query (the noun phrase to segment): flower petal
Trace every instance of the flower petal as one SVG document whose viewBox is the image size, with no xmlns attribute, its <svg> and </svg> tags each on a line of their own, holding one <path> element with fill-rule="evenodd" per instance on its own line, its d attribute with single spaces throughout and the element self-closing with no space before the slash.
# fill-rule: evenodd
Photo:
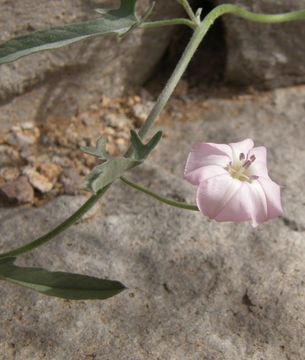
<svg viewBox="0 0 305 360">
<path fill-rule="evenodd" d="M 264 192 L 266 197 L 267 207 L 267 215 L 268 219 L 272 219 L 282 215 L 283 213 L 281 202 L 280 186 L 274 182 L 269 178 L 265 178 L 261 177 L 256 181 L 258 181 L 262 188 Z"/>
<path fill-rule="evenodd" d="M 265 193 L 259 183 L 255 181 L 251 183 L 245 182 L 241 182 L 228 176 L 217 176 L 219 177 L 209 179 L 200 183 L 197 193 L 197 204 L 201 212 L 210 218 L 220 222 L 242 222 L 249 221 L 253 227 L 255 227 L 269 219 L 268 207 Z"/>
<path fill-rule="evenodd" d="M 196 201 L 199 208 L 202 213 L 212 219 L 216 218 L 231 198 L 239 189 L 242 183 L 240 181 L 233 178 L 227 173 L 221 176 L 217 176 L 201 182 L 198 188 Z M 229 219 L 223 221 L 234 221 Z"/>
<path fill-rule="evenodd" d="M 268 173 L 267 164 L 267 152 L 265 147 L 263 146 L 259 146 L 261 147 L 256 147 L 249 151 L 248 156 L 250 159 L 250 156 L 254 155 L 256 159 L 255 160 L 251 165 L 248 170 L 248 174 L 251 176 L 256 175 L 254 176 L 258 176 L 269 177 Z"/>
<path fill-rule="evenodd" d="M 208 143 L 197 143 L 193 148 L 191 152 L 188 157 L 185 168 L 184 174 L 184 178 L 194 185 L 199 185 L 202 177 L 202 173 L 200 169 L 206 166 L 214 165 L 224 168 L 232 161 L 232 150 L 228 145 Z"/>
<path fill-rule="evenodd" d="M 267 211 L 267 206 L 265 194 L 259 184 L 255 182 L 251 183 L 243 182 L 240 188 L 236 194 L 228 201 L 226 205 L 223 209 L 215 218 L 215 220 L 220 221 L 235 221 L 233 222 L 249 221 L 253 227 L 255 227 L 269 219 L 268 218 Z"/>
<path fill-rule="evenodd" d="M 232 143 L 231 143 L 228 145 L 232 148 L 233 158 L 233 163 L 240 163 L 240 154 L 242 153 L 247 157 L 248 154 L 251 149 L 253 148 L 254 144 L 253 140 L 249 138 L 240 142 Z"/>
<path fill-rule="evenodd" d="M 210 166 L 204 166 L 200 168 L 196 169 L 184 176 L 184 178 L 194 185 L 197 185 L 204 181 L 214 177 L 228 174 L 228 171 L 224 168 L 220 166 L 212 165 L 208 165 Z"/>
</svg>

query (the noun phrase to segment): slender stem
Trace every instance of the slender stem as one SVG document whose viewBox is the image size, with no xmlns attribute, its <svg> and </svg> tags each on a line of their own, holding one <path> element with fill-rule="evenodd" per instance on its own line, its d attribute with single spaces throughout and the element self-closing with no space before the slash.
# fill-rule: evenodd
<svg viewBox="0 0 305 360">
<path fill-rule="evenodd" d="M 305 19 L 305 10 L 281 14 L 269 15 L 253 13 L 233 5 L 226 4 L 218 6 L 212 10 L 195 30 L 192 37 L 183 54 L 167 84 L 158 98 L 154 107 L 143 125 L 139 131 L 139 136 L 144 137 L 147 133 L 155 120 L 160 114 L 173 92 L 202 40 L 209 29 L 216 19 L 222 15 L 230 13 L 251 21 L 265 23 L 278 23 Z M 11 256 L 17 256 L 32 250 L 49 241 L 67 229 L 81 218 L 87 212 L 92 208 L 97 201 L 101 198 L 111 185 L 109 184 L 87 200 L 84 205 L 61 224 L 46 234 L 35 240 L 21 247 L 3 254 L 0 254 L 0 258 Z M 133 152 L 130 147 L 124 156 L 128 156 Z"/>
<path fill-rule="evenodd" d="M 138 27 L 142 28 L 147 29 L 157 28 L 165 26 L 185 25 L 193 29 L 194 29 L 195 25 L 191 20 L 182 18 L 176 18 L 178 19 L 159 20 L 160 21 L 146 22 L 143 23 Z"/>
<path fill-rule="evenodd" d="M 295 11 L 279 14 L 264 14 L 251 12 L 237 6 L 236 5 L 224 4 L 225 5 L 220 5 L 215 8 L 210 12 L 206 18 L 209 17 L 209 21 L 214 21 L 220 16 L 227 14 L 233 14 L 244 19 L 255 22 L 272 24 L 292 21 L 303 20 L 305 19 L 305 10 Z"/>
<path fill-rule="evenodd" d="M 148 189 L 129 180 L 122 176 L 120 178 L 124 183 L 133 188 L 148 195 L 153 198 L 165 204 L 182 209 L 185 209 L 195 211 L 199 211 L 198 207 L 195 205 L 190 205 L 186 203 L 182 202 L 178 202 L 164 197 Z"/>
<path fill-rule="evenodd" d="M 138 134 L 141 138 L 145 137 L 152 125 L 156 119 L 160 114 L 164 108 L 170 97 L 174 91 L 178 83 L 186 69 L 193 56 L 201 42 L 208 29 L 208 27 L 203 33 L 201 28 L 205 27 L 203 22 L 201 26 L 196 28 L 191 39 L 188 44 L 181 57 L 175 69 L 167 83 L 158 98 L 155 105 L 151 111 L 148 117 L 140 129 Z M 132 149 L 130 146 L 126 154 L 126 158 L 132 154 Z"/>
<path fill-rule="evenodd" d="M 15 256 L 18 256 L 25 253 L 30 251 L 44 244 L 58 235 L 80 220 L 84 214 L 88 212 L 97 202 L 107 190 L 111 186 L 108 185 L 92 196 L 74 213 L 67 219 L 62 223 L 44 235 L 29 243 L 23 246 L 11 251 L 4 253 L 0 254 L 0 258 Z"/>
<path fill-rule="evenodd" d="M 188 0 L 177 0 L 179 4 L 181 4 L 184 8 L 189 17 L 192 21 L 193 23 L 198 25 L 200 24 L 200 20 L 197 18 L 192 9 L 190 5 L 189 4 Z"/>
</svg>

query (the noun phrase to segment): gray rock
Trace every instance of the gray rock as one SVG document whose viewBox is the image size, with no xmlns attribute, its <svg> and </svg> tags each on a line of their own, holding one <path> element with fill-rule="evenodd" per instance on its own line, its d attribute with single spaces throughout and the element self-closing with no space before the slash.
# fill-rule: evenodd
<svg viewBox="0 0 305 360">
<path fill-rule="evenodd" d="M 130 189 L 120 183 L 113 185 L 101 202 L 102 206 L 93 217 L 74 226 L 55 240 L 18 260 L 21 265 L 45 266 L 50 269 L 78 272 L 122 281 L 130 289 L 107 301 L 88 301 L 74 302 L 45 297 L 7 283 L 1 283 L 0 292 L 2 303 L 0 335 L 0 351 L 6 359 L 90 359 L 107 360 L 118 359 L 143 360 L 166 359 L 283 360 L 300 360 L 304 358 L 305 300 L 304 296 L 305 252 L 304 232 L 305 226 L 304 160 L 305 144 L 304 87 L 279 90 L 255 96 L 243 96 L 233 99 L 209 100 L 198 106 L 199 111 L 193 120 L 181 122 L 174 118 L 170 127 L 164 127 L 165 136 L 150 162 L 140 168 L 138 173 L 128 176 L 166 196 L 194 202 L 195 189 L 182 179 L 184 163 L 194 141 L 230 142 L 252 137 L 256 143 L 267 145 L 271 178 L 283 185 L 284 217 L 267 223 L 255 230 L 247 224 L 218 223 L 209 221 L 200 214 L 168 207 Z M 45 232 L 75 211 L 83 201 L 83 197 L 65 197 L 59 198 L 39 209 L 0 209 L 1 236 L 1 252 L 26 242 Z"/>
<path fill-rule="evenodd" d="M 232 83 L 246 85 L 253 85 L 266 88 L 270 88 L 284 85 L 304 83 L 305 77 L 305 65 L 304 58 L 305 44 L 304 40 L 305 32 L 305 21 L 301 21 L 272 25 L 249 22 L 232 15 L 229 15 L 222 18 L 224 26 L 227 52 L 226 67 L 225 73 L 227 81 Z M 254 12 L 272 14 L 281 13 L 304 9 L 304 1 L 300 0 L 284 0 L 280 1 L 260 0 L 251 2 L 236 0 L 232 2 Z M 224 1 L 216 0 L 215 3 L 220 4 Z"/>
<path fill-rule="evenodd" d="M 36 54 L 7 65 L 0 65 L 0 79 L 1 128 L 26 120 L 44 120 L 51 115 L 69 115 L 85 108 L 104 94 L 109 96 L 120 95 L 128 88 L 142 84 L 150 75 L 168 45 L 173 28 L 170 27 L 149 31 L 137 30 L 122 38 L 111 36 L 86 41 L 53 51 Z M 51 2 L 47 0 L 37 2 L 32 0 L 26 1 L 9 2 L 5 0 L 0 0 L 0 42 L 4 42 L 10 38 L 36 30 L 68 23 L 77 22 L 97 16 L 94 9 L 104 7 L 114 7 L 118 6 L 118 1 L 92 0 L 88 1 L 76 0 L 55 0 Z M 154 18 L 179 16 L 182 12 L 181 7 L 174 1 L 158 2 L 154 11 Z M 143 13 L 151 4 L 150 0 L 139 1 L 139 13 Z M 32 9 L 35 8 L 35 16 Z"/>
</svg>

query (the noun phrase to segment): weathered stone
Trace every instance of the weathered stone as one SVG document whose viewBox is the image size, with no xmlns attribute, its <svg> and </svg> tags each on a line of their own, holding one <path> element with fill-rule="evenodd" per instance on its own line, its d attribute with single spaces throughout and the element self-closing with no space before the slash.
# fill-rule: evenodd
<svg viewBox="0 0 305 360">
<path fill-rule="evenodd" d="M 244 20 L 233 15 L 229 15 L 221 18 L 224 25 L 227 54 L 225 75 L 228 82 L 237 84 L 248 85 L 254 85 L 266 88 L 275 87 L 284 85 L 304 83 L 305 79 L 305 64 L 304 60 L 305 44 L 304 40 L 305 32 L 305 21 L 300 21 L 274 25 L 260 24 Z M 266 13 L 272 14 L 281 13 L 304 9 L 304 0 L 284 0 L 280 1 L 258 0 L 251 2 L 247 2 L 239 0 L 232 1 L 232 3 L 258 13 Z M 224 1 L 216 0 L 215 3 L 220 4 Z"/>
<path fill-rule="evenodd" d="M 7 181 L 11 181 L 16 180 L 20 173 L 19 169 L 15 167 L 1 167 L 0 170 L 0 176 L 4 178 Z"/>
<path fill-rule="evenodd" d="M 20 205 L 22 204 L 33 203 L 34 199 L 34 191 L 32 187 L 25 176 L 20 176 L 17 180 L 9 182 L 4 185 L 0 188 L 0 201 L 7 203 Z"/>
<path fill-rule="evenodd" d="M 173 27 L 150 30 L 137 30 L 122 38 L 113 35 L 82 42 L 55 51 L 45 52 L 21 59 L 14 63 L 0 66 L 1 83 L 0 87 L 1 115 L 1 129 L 24 119 L 34 119 L 45 120 L 48 115 L 58 115 L 73 114 L 77 111 L 85 108 L 104 94 L 111 96 L 122 94 L 129 87 L 141 85 L 148 78 L 164 52 L 170 40 Z M 55 0 L 51 2 L 47 0 L 37 2 L 32 0 L 18 0 L 13 3 L 5 0 L 0 0 L 0 41 L 3 42 L 13 37 L 37 30 L 96 17 L 95 8 L 118 6 L 118 1 L 92 0 L 88 1 L 76 0 Z M 154 10 L 153 18 L 174 17 L 183 13 L 182 9 L 175 0 L 166 2 L 158 2 Z M 152 0 L 144 0 L 139 2 L 139 13 L 144 13 L 151 4 Z"/>
<path fill-rule="evenodd" d="M 64 169 L 61 175 L 60 176 L 60 181 L 62 184 L 64 188 L 64 193 L 68 195 L 75 195 L 80 193 L 81 182 L 82 180 L 80 176 L 76 171 L 76 170 L 72 168 L 67 168 L 69 169 Z"/>
<path fill-rule="evenodd" d="M 18 151 L 11 146 L 3 144 L 0 144 L 0 165 L 1 167 L 5 166 L 9 166 L 14 165 L 20 160 L 20 157 Z"/>
<path fill-rule="evenodd" d="M 134 105 L 132 109 L 132 115 L 137 118 L 138 122 L 139 122 L 138 126 L 140 127 L 142 123 L 146 120 L 149 114 L 155 103 L 152 101 L 148 101 L 144 103 L 139 103 Z"/>
<path fill-rule="evenodd" d="M 197 190 L 182 179 L 184 163 L 192 145 L 198 140 L 225 143 L 251 137 L 259 144 L 267 145 L 270 176 L 283 186 L 284 217 L 269 222 L 254 230 L 247 224 L 217 223 L 206 219 L 201 214 L 169 207 L 134 191 L 119 182 L 113 185 L 101 201 L 103 205 L 93 218 L 81 222 L 50 243 L 17 261 L 20 265 L 44 266 L 49 269 L 78 272 L 122 281 L 130 289 L 107 301 L 65 301 L 40 295 L 8 283 L 1 282 L 0 293 L 6 311 L 0 311 L 0 352 L 8 359 L 66 359 L 187 360 L 217 359 L 232 360 L 288 360 L 300 360 L 304 358 L 305 299 L 304 295 L 305 253 L 304 231 L 305 227 L 304 159 L 305 145 L 304 86 L 253 96 L 243 96 L 233 99 L 216 99 L 197 104 L 200 111 L 191 120 L 180 122 L 174 117 L 170 126 L 164 128 L 165 136 L 153 154 L 153 160 L 127 176 L 166 196 L 193 203 Z M 64 196 L 39 209 L 0 209 L 1 237 L 1 252 L 26 243 L 47 231 L 72 214 L 86 199 L 82 197 L 68 197 Z"/>
<path fill-rule="evenodd" d="M 34 126 L 34 124 L 29 122 L 26 123 L 18 125 L 12 127 L 10 131 L 7 135 L 6 138 L 6 142 L 11 145 L 19 148 L 22 149 L 26 148 L 31 145 L 35 144 L 38 140 L 40 136 L 40 131 L 38 127 Z"/>
<path fill-rule="evenodd" d="M 59 166 L 55 164 L 51 163 L 43 163 L 38 166 L 38 170 L 40 174 L 44 176 L 50 181 L 54 184 L 57 180 L 62 171 L 62 168 Z"/>
<path fill-rule="evenodd" d="M 114 113 L 104 113 L 101 120 L 103 121 L 106 126 L 109 126 L 115 128 L 123 128 L 129 126 L 130 126 L 130 121 L 127 117 L 123 115 L 119 115 Z"/>
<path fill-rule="evenodd" d="M 53 183 L 45 176 L 36 171 L 35 169 L 31 168 L 25 168 L 23 172 L 27 176 L 29 181 L 34 188 L 38 190 L 42 193 L 46 193 L 52 190 L 53 186 Z"/>
</svg>

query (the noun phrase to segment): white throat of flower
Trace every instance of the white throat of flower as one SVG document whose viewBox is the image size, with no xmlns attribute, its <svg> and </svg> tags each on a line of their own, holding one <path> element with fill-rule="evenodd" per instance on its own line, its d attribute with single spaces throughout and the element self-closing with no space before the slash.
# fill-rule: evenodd
<svg viewBox="0 0 305 360">
<path fill-rule="evenodd" d="M 258 176 L 249 174 L 249 169 L 252 164 L 256 159 L 255 155 L 251 155 L 250 158 L 246 158 L 244 154 L 245 153 L 240 153 L 239 158 L 239 160 L 233 162 L 230 162 L 226 169 L 232 177 L 240 181 L 245 182 L 245 181 L 250 183 L 258 178 Z"/>
</svg>

